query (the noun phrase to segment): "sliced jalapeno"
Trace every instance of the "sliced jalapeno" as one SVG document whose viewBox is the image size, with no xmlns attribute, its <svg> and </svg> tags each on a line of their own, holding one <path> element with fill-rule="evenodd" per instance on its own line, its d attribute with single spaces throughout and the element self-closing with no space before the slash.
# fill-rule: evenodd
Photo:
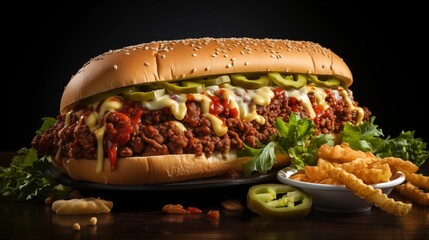
<svg viewBox="0 0 429 240">
<path fill-rule="evenodd" d="M 270 78 L 266 76 L 261 76 L 257 79 L 247 79 L 247 77 L 241 74 L 233 74 L 229 77 L 231 77 L 231 80 L 234 85 L 249 89 L 255 89 L 270 85 Z"/>
<path fill-rule="evenodd" d="M 330 76 L 317 76 L 312 74 L 308 74 L 310 75 L 307 75 L 310 81 L 311 81 L 317 85 L 330 88 L 337 87 L 340 85 L 340 80 L 334 77 Z"/>
<path fill-rule="evenodd" d="M 206 86 L 220 85 L 224 83 L 228 83 L 232 81 L 228 75 L 224 75 L 215 78 L 211 78 L 200 80 L 199 80 L 196 82 L 202 83 Z"/>
<path fill-rule="evenodd" d="M 124 98 L 128 100 L 135 101 L 145 101 L 155 99 L 165 94 L 165 89 L 159 89 L 150 91 L 142 92 L 141 91 L 135 92 L 128 92 L 124 93 Z"/>
<path fill-rule="evenodd" d="M 203 83 L 194 82 L 188 81 L 183 81 L 179 84 L 182 84 L 180 85 L 176 83 L 162 82 L 163 87 L 169 91 L 175 93 L 181 94 L 194 93 L 199 93 L 203 91 L 204 91 L 205 87 Z"/>
<path fill-rule="evenodd" d="M 287 89 L 291 88 L 298 89 L 299 89 L 305 86 L 307 81 L 307 77 L 306 76 L 302 74 L 290 75 L 282 76 L 280 73 L 276 72 L 272 72 L 268 73 L 268 76 L 274 83 L 282 88 Z"/>
<path fill-rule="evenodd" d="M 261 184 L 252 186 L 249 190 L 247 196 L 247 205 L 249 209 L 265 218 L 273 220 L 302 219 L 310 213 L 312 205 L 312 197 L 301 190 L 288 185 L 272 183 L 273 184 Z"/>
<path fill-rule="evenodd" d="M 109 91 L 97 94 L 90 97 L 84 99 L 80 101 L 81 106 L 82 105 L 86 105 L 94 103 L 103 99 L 105 99 L 109 97 L 124 93 L 138 91 L 138 87 L 134 87 L 136 86 L 132 87 L 127 87 L 116 89 Z"/>
</svg>

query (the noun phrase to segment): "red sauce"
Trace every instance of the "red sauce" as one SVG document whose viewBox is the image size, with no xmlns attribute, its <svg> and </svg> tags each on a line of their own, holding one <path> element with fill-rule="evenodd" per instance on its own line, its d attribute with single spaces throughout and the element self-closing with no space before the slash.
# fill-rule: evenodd
<svg viewBox="0 0 429 240">
<path fill-rule="evenodd" d="M 210 105 L 209 112 L 212 114 L 217 116 L 223 112 L 225 108 L 223 104 L 221 103 L 221 99 L 219 97 L 215 96 L 210 96 L 210 97 L 212 101 Z"/>
<path fill-rule="evenodd" d="M 229 111 L 229 115 L 234 118 L 237 118 L 239 114 L 238 110 L 235 108 L 230 108 Z"/>
<path fill-rule="evenodd" d="M 140 107 L 139 107 L 138 103 L 134 102 L 135 103 L 125 103 L 124 101 L 123 105 L 124 103 L 123 107 L 120 112 L 125 114 L 128 116 L 129 116 L 133 130 L 136 131 L 138 130 L 138 127 L 141 123 L 141 117 L 143 113 L 143 109 Z"/>
<path fill-rule="evenodd" d="M 288 105 L 290 106 L 292 111 L 295 112 L 299 113 L 299 107 L 298 109 L 299 103 L 299 101 L 295 98 L 293 97 L 289 97 L 289 101 Z"/>
<path fill-rule="evenodd" d="M 119 112 L 113 112 L 109 114 L 114 114 L 120 121 L 112 123 L 114 129 L 107 129 L 108 133 L 105 136 L 105 140 L 107 143 L 107 151 L 110 162 L 111 170 L 112 172 L 116 166 L 117 154 L 117 150 L 118 146 L 127 143 L 130 139 L 130 135 L 133 131 L 132 122 L 130 118 L 126 114 Z"/>
<path fill-rule="evenodd" d="M 272 90 L 274 94 L 274 98 L 276 98 L 280 96 L 285 94 L 285 93 L 284 89 L 280 88 L 273 88 Z"/>
</svg>

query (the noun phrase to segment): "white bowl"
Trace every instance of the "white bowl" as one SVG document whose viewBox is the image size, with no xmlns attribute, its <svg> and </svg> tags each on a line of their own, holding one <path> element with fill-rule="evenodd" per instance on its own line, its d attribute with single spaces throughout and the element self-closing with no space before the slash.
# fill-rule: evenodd
<svg viewBox="0 0 429 240">
<path fill-rule="evenodd" d="M 293 186 L 301 189 L 311 196 L 313 200 L 313 208 L 321 211 L 341 213 L 352 213 L 369 211 L 373 204 L 368 202 L 365 200 L 358 197 L 350 190 L 343 185 L 320 184 L 294 180 L 289 178 L 292 174 L 297 173 L 296 169 L 290 167 L 286 167 L 277 173 L 277 178 L 281 183 Z M 403 173 L 398 171 L 391 177 L 391 181 L 371 185 L 377 189 L 381 189 L 384 194 L 388 195 L 394 187 L 404 182 L 405 176 Z"/>
</svg>

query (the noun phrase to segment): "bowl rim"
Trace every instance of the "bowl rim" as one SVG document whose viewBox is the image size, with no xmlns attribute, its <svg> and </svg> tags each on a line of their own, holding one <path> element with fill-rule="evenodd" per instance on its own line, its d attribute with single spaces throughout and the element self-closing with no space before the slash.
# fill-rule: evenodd
<svg viewBox="0 0 429 240">
<path fill-rule="evenodd" d="M 277 175 L 277 179 L 282 183 L 305 189 L 326 190 L 351 191 L 343 185 L 339 185 L 325 184 L 305 182 L 303 181 L 295 180 L 288 178 L 299 170 L 291 167 L 287 167 L 278 171 Z M 372 184 L 373 187 L 379 189 L 388 188 L 396 186 L 404 182 L 405 180 L 405 175 L 402 171 L 398 171 L 391 176 L 391 181 L 374 184 Z"/>
</svg>

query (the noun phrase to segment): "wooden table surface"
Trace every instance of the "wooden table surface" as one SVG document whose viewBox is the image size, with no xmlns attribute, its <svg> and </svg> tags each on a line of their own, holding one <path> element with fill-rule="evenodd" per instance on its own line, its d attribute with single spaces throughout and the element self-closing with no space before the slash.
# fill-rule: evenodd
<svg viewBox="0 0 429 240">
<path fill-rule="evenodd" d="M 243 211 L 236 212 L 224 210 L 219 203 L 226 199 L 236 199 L 242 201 L 244 205 L 247 191 L 251 185 L 242 184 L 234 186 L 194 190 L 142 191 L 101 191 L 89 190 L 83 191 L 84 195 L 104 198 L 115 202 L 111 213 L 95 215 L 98 220 L 97 226 L 90 226 L 89 219 L 94 215 L 67 216 L 54 214 L 50 207 L 42 204 L 9 202 L 4 200 L 0 200 L 0 239 L 162 239 L 348 239 L 429 239 L 429 207 L 423 207 L 413 204 L 412 210 L 408 215 L 401 217 L 395 217 L 375 207 L 368 212 L 349 214 L 328 213 L 313 209 L 308 217 L 300 220 L 282 221 L 269 221 L 255 214 L 245 207 Z M 168 215 L 161 212 L 162 205 L 169 203 L 197 207 L 204 211 L 202 215 Z M 220 210 L 220 218 L 216 220 L 207 218 L 206 213 L 210 210 Z M 8 153 L 0 153 L 0 164 L 7 164 L 10 156 Z M 73 232 L 72 225 L 76 222 L 80 223 L 82 229 L 78 232 Z M 400 199 L 393 191 L 391 196 Z M 423 168 L 428 170 L 428 161 Z"/>
</svg>

